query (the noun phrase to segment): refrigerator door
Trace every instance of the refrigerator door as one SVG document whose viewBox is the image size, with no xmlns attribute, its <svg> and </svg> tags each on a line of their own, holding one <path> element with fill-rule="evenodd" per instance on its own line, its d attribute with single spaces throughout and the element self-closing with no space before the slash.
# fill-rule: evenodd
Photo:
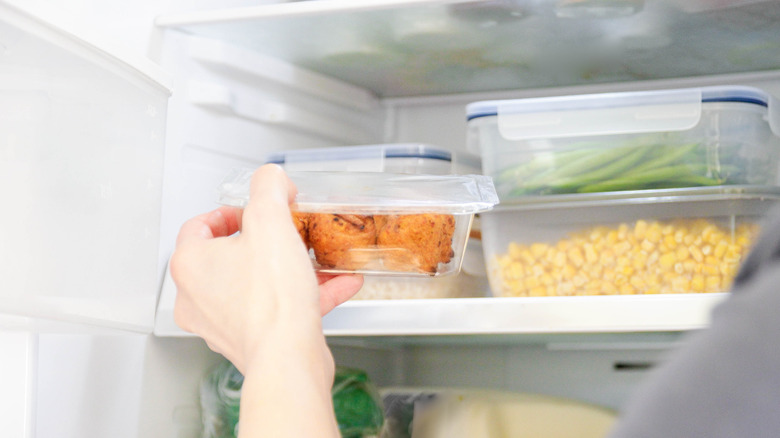
<svg viewBox="0 0 780 438">
<path fill-rule="evenodd" d="M 145 331 L 152 328 L 157 292 L 157 260 L 165 126 L 169 88 L 167 77 L 154 64 L 97 39 L 83 36 L 83 29 L 74 32 L 54 24 L 39 14 L 33 15 L 6 1 L 0 1 L 0 194 L 7 208 L 0 222 L 0 313 L 21 316 Z"/>
</svg>

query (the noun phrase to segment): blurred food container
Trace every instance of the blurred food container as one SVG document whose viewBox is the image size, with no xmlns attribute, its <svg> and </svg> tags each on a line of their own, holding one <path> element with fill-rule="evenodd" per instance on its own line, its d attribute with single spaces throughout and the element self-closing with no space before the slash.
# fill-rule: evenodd
<svg viewBox="0 0 780 438">
<path fill-rule="evenodd" d="M 483 214 L 483 242 L 491 290 L 495 296 L 551 296 L 723 292 L 728 291 L 734 277 L 758 235 L 761 217 L 780 200 L 780 189 L 757 191 L 722 187 L 708 191 L 683 189 L 649 192 L 643 197 L 609 197 L 579 202 L 543 202 L 514 205 Z"/>
<path fill-rule="evenodd" d="M 776 98 L 756 88 L 728 86 L 642 92 L 616 93 L 476 102 L 468 105 L 469 149 L 481 153 L 483 173 L 493 177 L 502 202 L 523 200 L 530 196 L 556 195 L 731 185 L 775 186 L 778 182 L 778 163 L 780 156 L 780 114 Z"/>
<path fill-rule="evenodd" d="M 604 437 L 616 420 L 616 414 L 613 410 L 571 399 L 536 394 L 477 389 L 423 388 L 419 389 L 387 388 L 380 391 L 385 405 L 386 425 L 383 437 L 394 438 L 535 438 Z"/>
<path fill-rule="evenodd" d="M 293 220 L 310 252 L 314 266 L 318 271 L 328 273 L 357 273 L 383 275 L 434 276 L 459 273 L 474 214 L 491 209 L 498 201 L 491 179 L 481 175 L 426 175 L 394 174 L 379 172 L 287 172 L 299 190 L 293 210 Z M 250 181 L 254 170 L 241 169 L 231 172 L 220 186 L 220 203 L 244 208 L 248 201 Z"/>
<path fill-rule="evenodd" d="M 478 155 L 467 153 L 456 153 L 444 148 L 420 143 L 392 143 L 388 144 L 365 145 L 293 150 L 275 153 L 265 158 L 267 162 L 282 165 L 287 171 L 345 171 L 440 175 L 449 174 L 481 174 L 481 163 Z"/>
</svg>

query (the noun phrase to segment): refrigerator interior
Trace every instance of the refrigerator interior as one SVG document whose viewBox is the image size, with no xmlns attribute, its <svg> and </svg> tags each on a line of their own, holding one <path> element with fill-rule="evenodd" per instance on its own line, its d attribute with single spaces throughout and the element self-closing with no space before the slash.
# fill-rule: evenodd
<svg viewBox="0 0 780 438">
<path fill-rule="evenodd" d="M 383 0 L 372 3 L 343 0 L 322 0 L 306 2 L 204 1 L 123 2 L 35 0 L 9 3 L 115 41 L 158 63 L 170 80 L 159 213 L 159 248 L 156 261 L 106 250 L 105 254 L 157 267 L 143 283 L 141 306 L 127 317 L 94 318 L 100 309 L 79 313 L 55 308 L 39 314 L 30 302 L 6 308 L 0 319 L 1 429 L 19 437 L 199 437 L 200 430 L 198 386 L 204 374 L 221 359 L 201 341 L 177 329 L 171 317 L 175 290 L 165 269 L 179 227 L 185 219 L 215 207 L 216 186 L 230 168 L 259 166 L 267 154 L 280 150 L 379 143 L 419 142 L 466 152 L 465 104 L 480 100 L 727 84 L 753 85 L 780 97 L 780 48 L 776 40 L 780 10 L 773 2 L 739 1 L 723 8 L 721 2 L 658 0 L 616 2 L 623 7 L 575 10 L 555 9 L 572 1 L 495 1 Z M 498 389 L 561 396 L 618 409 L 651 369 L 707 323 L 709 311 L 726 297 L 722 294 L 657 297 L 577 297 L 558 299 L 470 299 L 347 303 L 327 316 L 324 323 L 337 363 L 364 369 L 379 387 L 465 387 Z M 583 54 L 598 57 L 602 70 L 569 53 L 551 37 L 554 32 L 565 42 L 578 35 L 588 35 Z M 511 45 L 504 39 L 524 23 L 530 41 Z M 392 34 L 403 42 L 391 52 L 377 51 L 381 39 Z M 446 10 L 479 18 L 453 27 Z M 614 52 L 595 52 L 599 42 L 616 48 Z M 562 34 L 561 23 L 578 23 Z M 426 19 L 432 27 L 411 26 Z M 675 62 L 683 53 L 690 62 Z"/>
</svg>

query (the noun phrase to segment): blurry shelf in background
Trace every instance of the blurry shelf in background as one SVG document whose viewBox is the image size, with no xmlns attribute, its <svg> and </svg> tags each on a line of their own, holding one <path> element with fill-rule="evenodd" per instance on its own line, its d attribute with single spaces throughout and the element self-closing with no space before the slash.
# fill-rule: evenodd
<svg viewBox="0 0 780 438">
<path fill-rule="evenodd" d="M 156 25 L 230 43 L 362 87 L 382 98 L 452 94 L 540 88 L 771 71 L 780 68 L 780 2 L 753 0 L 718 1 L 706 0 L 449 0 L 323 0 L 261 5 L 245 8 L 183 12 L 159 16 Z"/>
</svg>

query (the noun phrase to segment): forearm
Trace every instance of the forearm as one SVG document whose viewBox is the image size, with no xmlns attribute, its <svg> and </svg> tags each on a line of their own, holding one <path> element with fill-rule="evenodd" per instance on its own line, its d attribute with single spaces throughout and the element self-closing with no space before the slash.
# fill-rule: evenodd
<svg viewBox="0 0 780 438">
<path fill-rule="evenodd" d="M 331 390 L 333 379 L 333 362 L 323 336 L 286 336 L 270 336 L 269 342 L 262 347 L 246 371 L 242 391 L 239 433 L 239 438 L 280 437 L 338 438 L 339 434 L 332 406 Z"/>
</svg>

